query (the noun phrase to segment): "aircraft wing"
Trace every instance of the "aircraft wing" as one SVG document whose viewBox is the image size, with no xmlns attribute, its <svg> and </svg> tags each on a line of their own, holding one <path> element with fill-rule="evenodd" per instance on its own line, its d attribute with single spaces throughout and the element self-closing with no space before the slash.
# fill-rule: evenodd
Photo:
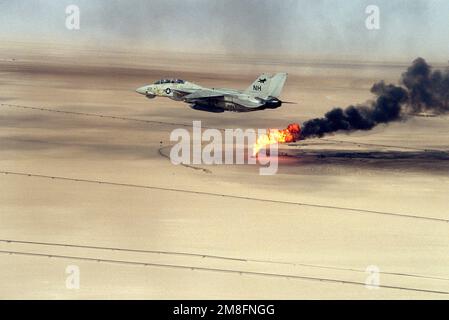
<svg viewBox="0 0 449 320">
<path fill-rule="evenodd" d="M 175 89 L 170 89 L 174 92 L 181 94 L 190 94 L 195 92 L 199 90 L 200 89 L 188 88 L 177 88 Z"/>
<path fill-rule="evenodd" d="M 191 94 L 197 91 L 198 91 L 198 89 L 188 88 L 179 88 L 175 89 L 172 89 L 173 95 L 174 97 L 179 99 Z"/>
<path fill-rule="evenodd" d="M 208 89 L 202 88 L 204 89 L 198 89 L 194 92 L 183 96 L 184 101 L 194 103 L 200 100 L 204 99 L 206 100 L 210 98 L 223 98 L 227 95 L 227 101 L 234 103 L 243 107 L 247 109 L 247 111 L 256 110 L 261 107 L 264 103 L 257 99 L 247 99 L 239 97 L 235 92 L 226 89 L 220 90 L 214 90 Z"/>
<path fill-rule="evenodd" d="M 203 89 L 199 89 L 192 93 L 184 96 L 184 99 L 188 100 L 199 99 L 208 98 L 219 97 L 223 97 L 225 94 L 222 92 L 214 90 Z"/>
</svg>

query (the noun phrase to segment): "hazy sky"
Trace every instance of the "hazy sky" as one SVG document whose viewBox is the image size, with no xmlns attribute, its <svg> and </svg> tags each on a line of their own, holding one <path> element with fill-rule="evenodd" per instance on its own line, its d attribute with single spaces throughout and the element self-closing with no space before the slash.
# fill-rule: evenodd
<svg viewBox="0 0 449 320">
<path fill-rule="evenodd" d="M 87 41 L 95 44 L 123 46 L 127 44 L 134 46 L 144 46 L 161 50 L 236 53 L 279 52 L 284 54 L 343 57 L 354 56 L 375 60 L 406 59 L 422 56 L 431 59 L 445 61 L 449 60 L 449 0 L 443 0 L 284 0 L 162 0 L 0 0 L 0 39 L 63 40 L 81 44 Z M 70 31 L 65 28 L 65 7 L 70 4 L 78 5 L 81 11 L 81 30 Z M 365 8 L 369 5 L 377 5 L 380 10 L 380 30 L 368 30 L 365 26 L 366 15 Z"/>
</svg>

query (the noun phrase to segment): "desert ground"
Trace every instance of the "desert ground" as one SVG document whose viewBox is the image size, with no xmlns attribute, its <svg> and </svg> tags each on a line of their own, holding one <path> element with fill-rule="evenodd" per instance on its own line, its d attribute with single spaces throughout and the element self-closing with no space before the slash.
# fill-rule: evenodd
<svg viewBox="0 0 449 320">
<path fill-rule="evenodd" d="M 396 84 L 410 61 L 381 63 L 304 60 L 296 57 L 248 57 L 98 49 L 94 47 L 71 48 L 31 43 L 5 43 L 1 45 L 0 78 L 0 298 L 53 299 L 320 299 L 447 299 L 449 295 L 449 117 L 408 117 L 403 121 L 379 126 L 370 131 L 337 134 L 280 146 L 279 169 L 277 175 L 259 176 L 258 165 L 201 165 L 192 167 L 172 164 L 167 157 L 171 149 L 170 134 L 176 127 L 191 130 L 192 120 L 200 120 L 205 128 L 284 128 L 289 124 L 320 116 L 333 107 L 361 103 L 371 98 L 370 86 L 381 79 Z M 177 77 L 210 87 L 246 88 L 261 72 L 289 72 L 282 99 L 295 102 L 274 110 L 246 113 L 209 113 L 190 109 L 186 104 L 161 98 L 149 100 L 133 91 L 138 87 L 164 77 Z M 80 289 L 66 288 L 67 266 L 75 265 L 80 271 Z M 379 270 L 379 287 L 365 286 L 373 268 Z"/>
</svg>

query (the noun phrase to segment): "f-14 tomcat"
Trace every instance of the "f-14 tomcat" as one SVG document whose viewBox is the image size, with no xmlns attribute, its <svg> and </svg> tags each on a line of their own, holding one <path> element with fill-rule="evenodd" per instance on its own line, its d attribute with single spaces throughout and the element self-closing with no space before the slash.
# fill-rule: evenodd
<svg viewBox="0 0 449 320">
<path fill-rule="evenodd" d="M 154 84 L 141 87 L 135 91 L 143 95 L 150 99 L 157 97 L 167 97 L 176 101 L 182 101 L 190 104 L 193 109 L 211 112 L 222 112 L 227 111 L 244 112 L 278 108 L 282 105 L 282 101 L 278 99 L 287 78 L 287 73 L 278 73 L 273 75 L 269 74 L 261 74 L 254 83 L 245 90 L 239 90 L 224 88 L 206 88 L 191 82 L 178 79 L 164 79 L 156 81 Z"/>
</svg>

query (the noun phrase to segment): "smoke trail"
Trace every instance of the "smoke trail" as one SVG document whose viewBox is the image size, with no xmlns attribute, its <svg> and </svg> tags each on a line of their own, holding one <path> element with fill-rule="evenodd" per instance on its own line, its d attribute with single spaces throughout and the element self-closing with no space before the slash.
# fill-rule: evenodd
<svg viewBox="0 0 449 320">
<path fill-rule="evenodd" d="M 428 111 L 432 111 L 436 113 L 444 113 L 449 111 L 449 67 L 445 71 L 435 70 L 434 72 L 424 59 L 418 57 L 402 76 L 402 82 L 409 92 L 409 107 L 415 112 Z"/>
<path fill-rule="evenodd" d="M 376 95 L 376 99 L 364 105 L 350 106 L 345 109 L 339 108 L 335 108 L 328 112 L 321 118 L 317 118 L 306 121 L 303 125 L 301 133 L 301 139 L 313 137 L 321 137 L 327 134 L 339 131 L 369 130 L 379 124 L 399 120 L 408 111 L 418 112 L 425 111 L 431 111 L 437 113 L 449 112 L 449 68 L 443 72 L 438 70 L 433 71 L 430 65 L 422 58 L 417 58 L 402 76 L 401 82 L 405 87 L 398 86 L 391 84 L 386 84 L 382 81 L 373 85 L 371 92 Z"/>
</svg>

